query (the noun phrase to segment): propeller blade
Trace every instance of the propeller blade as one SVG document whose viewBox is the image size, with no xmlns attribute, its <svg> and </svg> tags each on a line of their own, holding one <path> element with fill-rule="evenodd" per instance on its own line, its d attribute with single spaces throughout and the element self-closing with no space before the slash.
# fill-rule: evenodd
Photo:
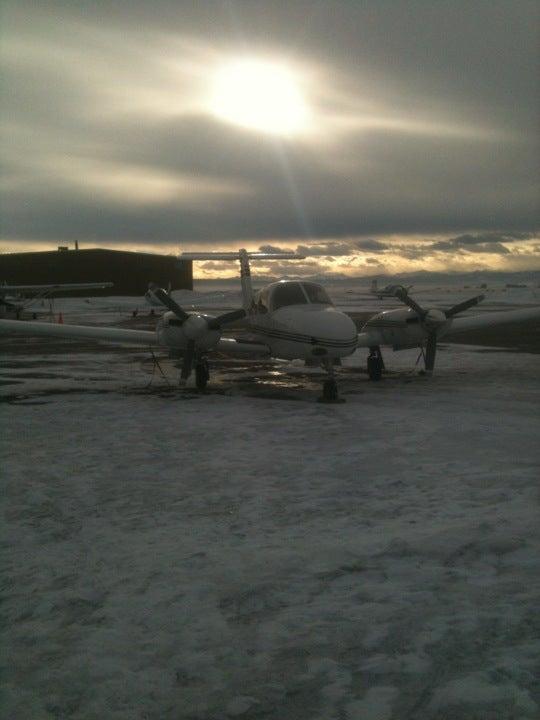
<svg viewBox="0 0 540 720">
<path fill-rule="evenodd" d="M 474 306 L 480 303 L 485 298 L 484 294 L 477 296 L 458 304 L 447 310 L 445 312 L 446 317 L 449 318 Z"/>
<path fill-rule="evenodd" d="M 418 314 L 421 319 L 427 314 L 425 310 L 413 299 L 409 296 L 405 288 L 398 288 L 395 292 L 395 296 L 405 304 L 407 305 Z"/>
<path fill-rule="evenodd" d="M 436 332 L 431 332 L 428 336 L 426 346 L 425 365 L 425 369 L 427 373 L 432 373 L 434 369 L 436 354 L 437 339 Z"/>
<path fill-rule="evenodd" d="M 195 352 L 195 341 L 191 340 L 187 343 L 186 349 L 183 356 L 183 361 L 181 371 L 181 379 L 187 380 L 191 374 Z"/>
<path fill-rule="evenodd" d="M 208 325 L 209 329 L 214 330 L 219 330 L 223 326 L 227 324 L 246 317 L 246 313 L 244 309 L 239 309 L 234 311 L 228 312 L 221 315 L 208 321 Z"/>
<path fill-rule="evenodd" d="M 164 305 L 170 310 L 175 313 L 176 316 L 184 322 L 189 316 L 166 292 L 163 288 L 155 287 L 150 287 L 153 293 L 160 301 Z"/>
</svg>

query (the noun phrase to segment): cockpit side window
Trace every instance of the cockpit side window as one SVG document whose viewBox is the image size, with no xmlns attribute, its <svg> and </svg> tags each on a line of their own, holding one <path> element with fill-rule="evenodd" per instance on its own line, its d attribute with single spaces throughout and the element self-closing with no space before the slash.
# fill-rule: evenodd
<svg viewBox="0 0 540 720">
<path fill-rule="evenodd" d="M 314 283 L 304 282 L 302 284 L 304 289 L 311 303 L 331 305 L 332 303 L 329 297 L 323 287 L 319 285 Z"/>
<path fill-rule="evenodd" d="M 300 284 L 295 282 L 284 282 L 283 284 L 279 284 L 273 289 L 272 296 L 272 307 L 274 311 L 281 307 L 299 304 L 306 304 L 307 300 Z"/>
<path fill-rule="evenodd" d="M 268 312 L 268 290 L 260 290 L 257 301 L 257 312 L 264 314 Z"/>
</svg>

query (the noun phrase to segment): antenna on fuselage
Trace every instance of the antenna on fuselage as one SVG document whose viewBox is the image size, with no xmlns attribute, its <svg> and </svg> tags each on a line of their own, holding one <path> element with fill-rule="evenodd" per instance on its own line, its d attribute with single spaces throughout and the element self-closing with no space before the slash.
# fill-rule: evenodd
<svg viewBox="0 0 540 720">
<path fill-rule="evenodd" d="M 254 295 L 251 281 L 250 260 L 294 260 L 305 259 L 305 256 L 292 252 L 275 253 L 265 252 L 249 252 L 243 248 L 235 252 L 185 252 L 180 255 L 178 259 L 185 260 L 228 260 L 232 261 L 236 260 L 240 260 L 240 275 L 244 310 L 249 313 L 254 306 Z"/>
</svg>

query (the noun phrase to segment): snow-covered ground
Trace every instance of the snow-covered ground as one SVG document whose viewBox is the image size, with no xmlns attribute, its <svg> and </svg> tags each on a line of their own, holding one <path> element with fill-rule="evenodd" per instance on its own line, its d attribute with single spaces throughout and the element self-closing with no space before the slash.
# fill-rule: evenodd
<svg viewBox="0 0 540 720">
<path fill-rule="evenodd" d="M 485 312 L 540 304 L 540 291 L 538 279 L 522 287 L 505 287 L 504 278 L 496 284 L 465 284 L 457 279 L 452 283 L 442 284 L 438 281 L 425 279 L 413 286 L 410 293 L 422 306 L 448 308 L 468 298 L 481 294 L 485 294 L 485 299 L 473 312 Z M 29 301 L 26 307 L 26 314 L 37 313 L 38 319 L 46 320 L 50 317 L 56 321 L 61 311 L 64 322 L 84 324 L 110 324 L 129 318 L 134 311 L 141 315 L 147 315 L 153 310 L 143 296 L 135 297 L 112 296 L 110 297 L 52 298 L 52 305 L 50 299 Z M 171 293 L 177 302 L 188 311 L 199 309 L 217 313 L 241 307 L 242 303 L 239 282 L 231 281 L 225 282 L 194 280 L 194 290 L 176 290 Z M 364 278 L 353 278 L 337 282 L 328 281 L 323 282 L 337 307 L 348 312 L 376 312 L 403 306 L 394 298 L 379 298 L 369 294 L 369 284 Z M 261 288 L 265 282 L 254 280 L 254 287 Z M 154 307 L 154 313 L 159 314 L 162 308 Z"/>
<path fill-rule="evenodd" d="M 540 378 L 537 355 L 463 346 L 441 346 L 433 379 L 412 375 L 416 352 L 389 354 L 388 365 L 398 371 L 380 383 L 370 383 L 350 366 L 364 363 L 364 352 L 340 371 L 344 405 L 317 405 L 317 378 L 304 375 L 301 368 L 220 364 L 211 393 L 197 397 L 177 390 L 157 374 L 148 388 L 151 366 L 140 351 L 92 350 L 27 342 L 14 354 L 12 339 L 0 370 L 5 546 L 2 716 L 14 720 L 221 720 L 225 718 L 280 720 L 536 720 L 540 715 L 540 600 L 538 496 Z M 171 364 L 162 365 L 171 385 L 176 381 Z"/>
</svg>

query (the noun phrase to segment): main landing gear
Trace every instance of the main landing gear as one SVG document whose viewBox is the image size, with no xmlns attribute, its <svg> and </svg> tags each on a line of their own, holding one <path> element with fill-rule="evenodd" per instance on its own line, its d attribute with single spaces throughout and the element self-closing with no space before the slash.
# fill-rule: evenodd
<svg viewBox="0 0 540 720">
<path fill-rule="evenodd" d="M 180 386 L 189 389 L 196 389 L 201 392 L 205 390 L 210 377 L 209 370 L 209 365 L 205 357 L 194 358 L 193 366 L 190 367 L 185 365 L 185 355 L 180 380 Z"/>
<path fill-rule="evenodd" d="M 339 397 L 338 388 L 334 373 L 334 367 L 332 362 L 323 363 L 323 367 L 327 370 L 328 375 L 323 384 L 323 391 L 322 395 L 318 400 L 318 402 L 325 403 L 343 403 L 346 401 Z"/>
<path fill-rule="evenodd" d="M 367 360 L 367 368 L 369 379 L 372 381 L 380 381 L 382 378 L 382 373 L 385 368 L 381 351 L 379 346 L 370 347 L 370 353 Z"/>
<path fill-rule="evenodd" d="M 196 386 L 199 391 L 205 391 L 210 375 L 209 374 L 209 367 L 206 358 L 200 358 L 195 367 L 195 374 Z"/>
</svg>

